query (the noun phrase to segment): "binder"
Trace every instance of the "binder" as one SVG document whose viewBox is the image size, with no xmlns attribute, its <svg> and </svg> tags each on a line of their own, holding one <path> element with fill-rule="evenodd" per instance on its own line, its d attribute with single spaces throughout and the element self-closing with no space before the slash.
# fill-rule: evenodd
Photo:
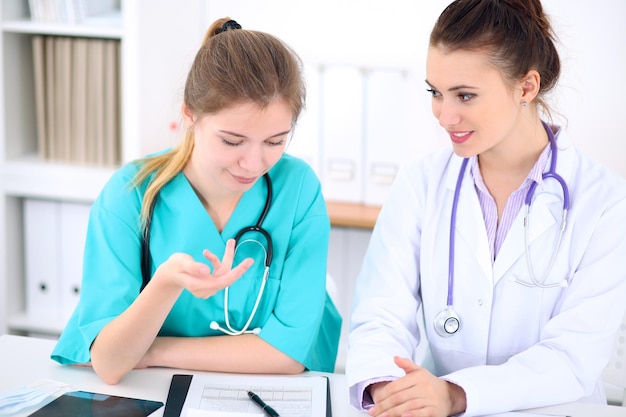
<svg viewBox="0 0 626 417">
<path fill-rule="evenodd" d="M 35 99 L 35 107 L 38 151 L 39 157 L 43 160 L 48 159 L 49 153 L 47 146 L 46 129 L 46 80 L 45 69 L 46 61 L 44 36 L 40 35 L 32 35 L 33 62 L 34 81 Z"/>
<path fill-rule="evenodd" d="M 324 195 L 327 200 L 344 202 L 361 203 L 363 195 L 362 167 L 363 141 L 363 80 L 361 68 L 349 66 L 334 66 L 323 69 L 322 78 L 322 162 L 321 179 Z"/>
<path fill-rule="evenodd" d="M 71 93 L 72 82 L 71 77 L 71 53 L 72 39 L 65 37 L 54 37 L 55 70 L 54 77 L 56 82 L 54 94 L 54 100 L 56 105 L 55 114 L 55 127 L 56 131 L 54 135 L 56 142 L 54 146 L 56 159 L 67 162 L 71 160 L 71 140 L 70 142 L 72 120 L 71 113 L 72 109 L 71 102 L 72 91 Z"/>
<path fill-rule="evenodd" d="M 32 318 L 58 318 L 60 293 L 59 284 L 59 257 L 57 241 L 59 234 L 59 206 L 58 202 L 30 199 L 25 199 L 24 204 L 24 246 L 26 281 L 26 313 Z"/>
<path fill-rule="evenodd" d="M 58 150 L 56 146 L 56 99 L 55 60 L 56 56 L 55 51 L 55 38 L 51 36 L 44 37 L 45 57 L 45 99 L 46 121 L 46 138 L 47 144 L 46 149 L 48 150 L 47 157 L 53 160 L 59 158 Z"/>
<path fill-rule="evenodd" d="M 409 162 L 414 160 L 423 158 L 429 154 L 450 147 L 450 140 L 445 129 L 441 127 L 438 120 L 432 113 L 432 94 L 426 91 L 427 87 L 422 75 L 418 72 L 414 70 L 408 73 L 406 78 L 407 88 L 410 92 L 408 100 L 408 105 L 410 117 L 410 122 L 407 128 L 407 135 L 408 139 L 405 143 L 404 157 L 403 162 Z"/>
<path fill-rule="evenodd" d="M 104 165 L 104 104 L 103 100 L 104 90 L 104 44 L 105 40 L 99 39 L 94 39 L 89 41 L 87 60 L 87 71 L 88 75 L 87 84 L 87 118 L 86 123 L 87 127 L 86 146 L 87 164 Z"/>
<path fill-rule="evenodd" d="M 80 295 L 80 289 L 82 277 L 83 256 L 90 210 L 90 205 L 79 203 L 61 202 L 59 211 L 60 217 L 59 238 L 60 242 L 60 273 L 60 296 L 61 314 L 64 321 L 68 320 L 73 312 L 78 302 Z"/>
<path fill-rule="evenodd" d="M 103 117 L 104 121 L 103 128 L 103 156 L 102 161 L 105 165 L 112 166 L 118 163 L 119 157 L 120 116 L 119 113 L 120 104 L 119 99 L 119 81 L 118 77 L 119 59 L 119 42 L 114 40 L 108 40 L 104 42 L 103 50 L 104 58 L 104 72 L 103 76 L 104 80 L 103 97 Z"/>
<path fill-rule="evenodd" d="M 285 152 L 302 159 L 309 164 L 317 175 L 320 176 L 321 169 L 320 156 L 321 152 L 320 129 L 320 90 L 321 86 L 320 73 L 321 70 L 319 66 L 311 64 L 304 65 L 304 74 L 306 82 L 306 106 L 300 116 L 290 141 Z"/>
<path fill-rule="evenodd" d="M 190 385 L 193 377 L 192 375 L 182 374 L 176 374 L 172 376 L 164 411 L 163 417 L 179 417 L 181 413 L 187 394 Z"/>
<path fill-rule="evenodd" d="M 371 205 L 382 205 L 388 193 L 397 172 L 406 156 L 407 140 L 420 140 L 420 138 L 410 136 L 409 125 L 409 96 L 411 92 L 408 85 L 406 72 L 400 69 L 377 69 L 370 71 L 367 75 L 365 85 L 365 129 L 364 170 L 365 182 L 364 203 Z"/>
<path fill-rule="evenodd" d="M 222 375 L 196 376 L 188 374 L 173 374 L 165 406 L 163 417 L 179 417 L 183 411 L 184 405 L 187 400 L 192 382 L 195 378 L 201 378 L 201 381 L 210 381 L 211 385 L 218 386 L 223 382 L 226 386 L 229 380 L 239 379 L 238 383 L 229 383 L 239 389 L 245 390 L 246 385 L 254 386 L 256 389 L 260 386 L 265 387 L 273 387 L 272 382 L 267 383 L 268 380 L 273 381 L 278 385 L 287 381 L 294 383 L 305 381 L 309 378 L 323 379 L 325 386 L 325 402 L 324 407 L 326 411 L 326 417 L 332 417 L 332 406 L 330 392 L 330 386 L 328 377 L 322 376 L 303 376 L 297 377 L 289 376 L 287 377 L 275 376 L 264 377 L 255 375 L 251 376 L 247 375 Z"/>
<path fill-rule="evenodd" d="M 72 161 L 82 164 L 87 164 L 87 151 L 86 147 L 87 133 L 87 91 L 88 87 L 87 60 L 88 40 L 84 38 L 74 38 L 72 45 L 72 96 L 71 100 L 72 106 L 72 123 L 70 135 L 70 141 L 72 149 Z"/>
</svg>

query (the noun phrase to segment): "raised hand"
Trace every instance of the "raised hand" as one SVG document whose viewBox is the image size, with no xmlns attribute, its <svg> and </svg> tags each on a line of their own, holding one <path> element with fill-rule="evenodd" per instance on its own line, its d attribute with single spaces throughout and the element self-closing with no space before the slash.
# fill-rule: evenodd
<svg viewBox="0 0 626 417">
<path fill-rule="evenodd" d="M 182 253 L 175 253 L 165 262 L 158 267 L 153 279 L 165 281 L 169 284 L 189 291 L 195 296 L 201 298 L 209 298 L 219 291 L 229 286 L 244 274 L 254 262 L 251 258 L 247 258 L 233 268 L 235 242 L 233 238 L 227 242 L 225 253 L 221 261 L 216 255 L 205 249 L 203 254 L 213 267 L 213 273 L 210 267 L 203 263 L 195 261 L 190 255 Z"/>
</svg>

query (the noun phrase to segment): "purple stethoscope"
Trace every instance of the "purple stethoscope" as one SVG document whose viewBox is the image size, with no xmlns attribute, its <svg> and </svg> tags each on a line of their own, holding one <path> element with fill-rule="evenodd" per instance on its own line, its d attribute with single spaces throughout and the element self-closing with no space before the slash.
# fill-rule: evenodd
<svg viewBox="0 0 626 417">
<path fill-rule="evenodd" d="M 546 284 L 545 282 L 555 262 L 561 243 L 566 224 L 567 213 L 570 206 L 570 200 L 568 187 L 564 179 L 555 171 L 557 163 L 557 153 L 556 138 L 552 130 L 546 123 L 542 122 L 549 139 L 551 150 L 551 157 L 549 170 L 542 175 L 542 179 L 552 178 L 559 183 L 563 194 L 563 209 L 559 233 L 552 256 L 545 274 L 540 280 L 535 275 L 530 258 L 529 247 L 530 210 L 535 190 L 538 185 L 537 181 L 532 183 L 525 198 L 524 233 L 526 263 L 530 278 L 530 283 L 515 279 L 515 282 L 527 287 L 551 288 L 567 286 L 566 280 L 551 284 Z M 447 305 L 435 318 L 434 327 L 437 334 L 443 337 L 449 337 L 456 333 L 461 327 L 461 321 L 453 306 L 454 266 L 455 232 L 457 209 L 462 181 L 469 158 L 463 158 L 455 189 L 452 206 L 450 225 L 449 250 L 449 263 Z"/>
</svg>

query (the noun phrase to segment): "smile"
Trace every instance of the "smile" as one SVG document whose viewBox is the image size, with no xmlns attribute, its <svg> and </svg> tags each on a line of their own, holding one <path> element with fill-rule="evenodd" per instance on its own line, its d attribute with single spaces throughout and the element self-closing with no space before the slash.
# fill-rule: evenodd
<svg viewBox="0 0 626 417">
<path fill-rule="evenodd" d="M 238 183 L 243 184 L 250 184 L 256 181 L 257 177 L 252 177 L 250 178 L 246 177 L 242 177 L 234 175 L 232 175 L 233 177 Z"/>
<path fill-rule="evenodd" d="M 471 136 L 473 132 L 471 131 L 467 131 L 463 132 L 448 132 L 452 141 L 455 143 L 459 144 L 463 143 L 468 140 Z"/>
</svg>

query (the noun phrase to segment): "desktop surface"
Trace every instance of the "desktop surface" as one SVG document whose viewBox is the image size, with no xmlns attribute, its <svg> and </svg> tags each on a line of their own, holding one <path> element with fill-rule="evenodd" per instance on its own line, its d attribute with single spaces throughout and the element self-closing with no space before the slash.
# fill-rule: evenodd
<svg viewBox="0 0 626 417">
<path fill-rule="evenodd" d="M 188 373 L 199 375 L 212 373 L 206 372 L 192 372 L 184 370 L 164 368 L 152 368 L 130 371 L 118 385 L 108 385 L 101 381 L 91 367 L 79 366 L 62 366 L 48 358 L 56 342 L 52 340 L 30 337 L 7 335 L 0 335 L 0 391 L 28 385 L 41 380 L 52 380 L 68 384 L 72 389 L 112 395 L 158 401 L 165 403 L 173 374 Z M 593 404 L 571 403 L 562 405 L 531 410 L 526 411 L 533 414 L 517 413 L 508 413 L 501 416 L 520 417 L 531 415 L 569 416 L 574 417 L 626 417 L 626 407 L 604 406 Z M 345 375 L 326 373 L 311 372 L 307 374 L 329 376 L 333 417 L 363 417 L 368 415 L 357 411 L 348 404 L 348 391 Z M 36 410 L 31 408 L 13 417 L 25 417 Z M 162 417 L 164 407 L 162 407 L 150 416 Z"/>
<path fill-rule="evenodd" d="M 119 396 L 166 402 L 172 376 L 178 373 L 201 375 L 212 374 L 208 372 L 200 372 L 166 368 L 151 368 L 131 371 L 117 385 L 108 385 L 97 376 L 91 367 L 81 366 L 63 366 L 48 358 L 56 342 L 52 340 L 22 336 L 0 335 L 0 391 L 27 385 L 44 379 L 58 381 L 69 385 L 72 389 Z M 354 410 L 348 403 L 348 397 L 345 379 L 346 375 L 314 372 L 307 372 L 312 375 L 324 375 L 329 377 L 333 417 L 350 417 L 367 415 Z M 12 417 L 26 417 L 37 409 L 30 408 Z M 151 415 L 151 417 L 162 417 L 164 406 Z"/>
</svg>

